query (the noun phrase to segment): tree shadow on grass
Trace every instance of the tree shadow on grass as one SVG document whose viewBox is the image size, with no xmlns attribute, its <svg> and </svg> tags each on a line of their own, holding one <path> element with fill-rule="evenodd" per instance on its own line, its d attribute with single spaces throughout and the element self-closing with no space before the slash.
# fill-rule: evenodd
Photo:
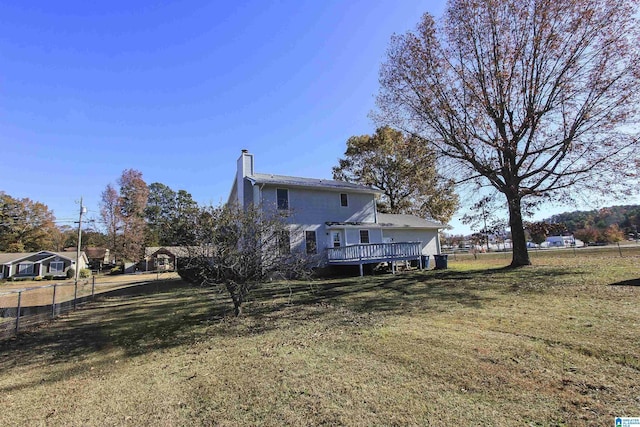
<svg viewBox="0 0 640 427">
<path fill-rule="evenodd" d="M 638 279 L 631 279 L 613 283 L 610 283 L 610 286 L 640 286 L 640 278 L 636 278 Z"/>
<path fill-rule="evenodd" d="M 246 305 L 244 318 L 232 319 L 232 305 L 227 295 L 210 288 L 195 288 L 180 282 L 164 285 L 156 283 L 149 286 L 117 290 L 102 296 L 96 303 L 83 306 L 77 311 L 61 317 L 52 323 L 23 334 L 11 340 L 0 342 L 0 371 L 5 372 L 20 366 L 51 366 L 46 381 L 58 381 L 94 368 L 114 363 L 114 358 L 142 356 L 156 351 L 205 341 L 213 337 L 239 337 L 259 334 L 305 322 L 322 321 L 329 327 L 348 325 L 355 327 L 365 327 L 383 316 L 413 312 L 438 312 L 453 306 L 479 310 L 496 298 L 489 292 L 482 292 L 489 286 L 505 288 L 504 269 L 461 272 L 450 270 L 407 273 L 391 275 L 333 279 L 314 282 L 265 283 L 253 291 Z M 0 393 L 38 384 L 27 379 L 0 389 Z M 534 278 L 534 272 L 524 272 Z"/>
<path fill-rule="evenodd" d="M 324 303 L 339 304 L 357 312 L 376 312 L 390 314 L 401 314 L 412 308 L 419 308 L 427 310 L 436 305 L 440 306 L 444 303 L 454 303 L 473 308 L 479 308 L 490 299 L 479 295 L 476 287 L 463 285 L 465 281 L 472 282 L 473 273 L 457 273 L 434 274 L 430 272 L 416 272 L 391 275 L 333 279 L 321 281 L 313 284 L 291 284 L 291 303 L 304 306 Z M 253 293 L 258 300 L 272 296 L 266 288 Z"/>
<path fill-rule="evenodd" d="M 144 287 L 121 289 L 102 295 L 96 303 L 82 306 L 75 312 L 62 316 L 55 321 L 24 333 L 13 339 L 0 342 L 0 371 L 16 366 L 42 363 L 51 364 L 65 363 L 71 360 L 81 360 L 89 354 L 119 350 L 131 357 L 196 342 L 213 334 L 224 336 L 264 333 L 279 327 L 278 321 L 302 321 L 324 316 L 326 311 L 306 308 L 319 304 L 343 306 L 349 310 L 361 313 L 405 313 L 413 309 L 427 310 L 431 308 L 430 301 L 453 302 L 470 307 L 480 307 L 484 300 L 470 290 L 441 283 L 430 283 L 429 274 L 400 274 L 386 276 L 340 279 L 315 282 L 269 283 L 254 290 L 246 307 L 244 319 L 229 319 L 233 307 L 225 294 L 219 294 L 213 289 L 191 287 L 181 282 L 164 285 L 157 283 Z M 226 319 L 223 327 L 207 328 L 213 324 L 220 323 L 220 319 Z"/>
<path fill-rule="evenodd" d="M 12 339 L 0 342 L 0 372 L 15 366 L 45 364 L 52 365 L 83 359 L 89 354 L 103 352 L 107 353 L 111 350 L 123 350 L 126 356 L 136 356 L 155 350 L 173 347 L 198 338 L 198 327 L 209 320 L 216 309 L 223 315 L 221 304 L 218 308 L 208 292 L 190 287 L 182 282 L 174 283 L 169 286 L 151 286 L 146 288 L 147 295 L 143 288 L 116 291 L 102 294 L 96 303 L 82 306 L 76 311 L 60 317 L 55 321 L 27 331 Z"/>
</svg>

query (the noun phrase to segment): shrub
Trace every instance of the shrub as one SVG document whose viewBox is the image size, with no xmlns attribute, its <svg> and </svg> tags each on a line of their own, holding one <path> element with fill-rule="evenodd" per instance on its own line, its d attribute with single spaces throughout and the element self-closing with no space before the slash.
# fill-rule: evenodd
<svg viewBox="0 0 640 427">
<path fill-rule="evenodd" d="M 46 275 L 44 276 L 44 280 L 53 280 L 54 278 L 55 277 L 51 274 Z"/>
<path fill-rule="evenodd" d="M 41 281 L 43 279 L 42 276 L 36 276 L 32 279 L 35 281 Z"/>
<path fill-rule="evenodd" d="M 81 269 L 79 273 L 79 277 L 82 278 L 87 278 L 91 276 L 91 270 L 86 268 L 85 269 Z"/>
<path fill-rule="evenodd" d="M 75 269 L 72 267 L 70 267 L 66 272 L 66 278 L 70 279 L 75 277 Z"/>
<path fill-rule="evenodd" d="M 111 269 L 110 272 L 111 275 L 120 274 L 122 273 L 122 270 L 120 266 L 116 266 Z"/>
</svg>

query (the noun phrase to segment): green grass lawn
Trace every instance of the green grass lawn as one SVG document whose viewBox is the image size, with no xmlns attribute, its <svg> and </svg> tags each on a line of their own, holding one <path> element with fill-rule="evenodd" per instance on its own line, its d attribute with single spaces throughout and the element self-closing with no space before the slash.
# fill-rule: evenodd
<svg viewBox="0 0 640 427">
<path fill-rule="evenodd" d="M 613 425 L 614 416 L 640 416 L 640 251 L 632 248 L 621 257 L 616 250 L 582 251 L 551 251 L 532 254 L 533 266 L 514 270 L 503 269 L 511 261 L 501 254 L 449 258 L 449 269 L 298 283 L 270 283 L 254 292 L 242 318 L 233 318 L 230 300 L 213 290 L 179 286 L 155 294 L 112 297 L 89 305 L 46 326 L 0 344 L 0 425 L 266 425 L 270 426 L 293 425 Z"/>
</svg>

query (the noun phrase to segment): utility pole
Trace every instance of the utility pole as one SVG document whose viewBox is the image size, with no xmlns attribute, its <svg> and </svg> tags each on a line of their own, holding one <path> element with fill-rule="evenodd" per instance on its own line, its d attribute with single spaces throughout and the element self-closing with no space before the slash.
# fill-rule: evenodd
<svg viewBox="0 0 640 427">
<path fill-rule="evenodd" d="M 78 226 L 78 235 L 77 250 L 75 274 L 75 285 L 77 286 L 79 275 L 79 265 L 81 245 L 81 237 L 82 217 L 87 211 L 86 207 L 83 206 L 83 200 L 81 196 L 80 201 L 80 208 Z"/>
</svg>

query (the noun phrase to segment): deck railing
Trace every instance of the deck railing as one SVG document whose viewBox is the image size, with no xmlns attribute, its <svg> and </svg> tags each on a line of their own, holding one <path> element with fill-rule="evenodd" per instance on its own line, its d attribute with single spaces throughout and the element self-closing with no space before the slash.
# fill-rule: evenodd
<svg viewBox="0 0 640 427">
<path fill-rule="evenodd" d="M 341 264 L 392 261 L 414 259 L 418 259 L 421 254 L 421 242 L 398 242 L 396 243 L 383 243 L 361 244 L 337 247 L 327 249 L 327 259 L 330 264 Z"/>
</svg>

